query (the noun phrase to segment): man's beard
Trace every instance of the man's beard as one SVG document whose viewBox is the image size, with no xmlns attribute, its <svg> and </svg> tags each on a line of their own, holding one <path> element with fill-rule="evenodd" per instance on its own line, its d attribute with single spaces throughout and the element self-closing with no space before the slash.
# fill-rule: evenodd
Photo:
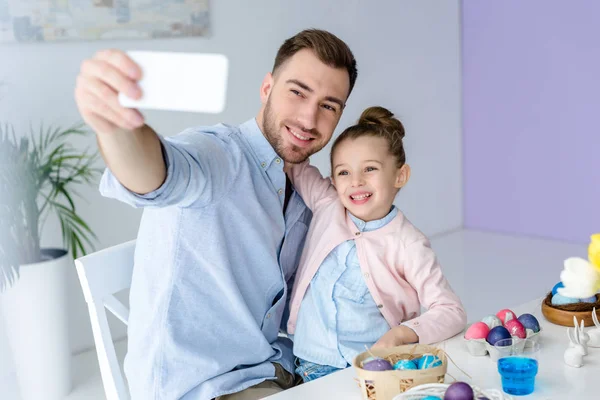
<svg viewBox="0 0 600 400">
<path fill-rule="evenodd" d="M 279 133 L 279 128 L 276 124 L 276 120 L 271 107 L 270 98 L 265 106 L 263 117 L 263 125 L 264 135 L 280 158 L 287 162 L 295 164 L 304 162 L 311 155 L 315 153 L 323 147 L 319 148 L 312 151 L 308 148 L 302 148 L 293 144 L 286 147 L 283 139 Z"/>
</svg>

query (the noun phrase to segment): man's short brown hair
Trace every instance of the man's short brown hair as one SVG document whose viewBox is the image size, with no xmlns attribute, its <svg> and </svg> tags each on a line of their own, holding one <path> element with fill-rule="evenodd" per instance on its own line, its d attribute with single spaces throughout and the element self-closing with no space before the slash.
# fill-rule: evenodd
<svg viewBox="0 0 600 400">
<path fill-rule="evenodd" d="M 312 29 L 302 31 L 285 41 L 279 49 L 275 59 L 272 73 L 274 74 L 279 67 L 300 50 L 305 49 L 310 49 L 323 63 L 334 68 L 345 68 L 349 75 L 349 96 L 352 91 L 357 77 L 357 72 L 356 61 L 353 54 L 347 44 L 336 36 L 324 30 Z"/>
</svg>

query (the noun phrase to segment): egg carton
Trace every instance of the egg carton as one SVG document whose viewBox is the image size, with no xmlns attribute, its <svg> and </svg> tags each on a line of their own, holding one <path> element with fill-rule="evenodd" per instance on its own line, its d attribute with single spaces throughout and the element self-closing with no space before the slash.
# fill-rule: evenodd
<svg viewBox="0 0 600 400">
<path fill-rule="evenodd" d="M 466 344 L 466 346 L 470 354 L 474 356 L 485 356 L 489 354 L 492 361 L 496 362 L 499 357 L 499 353 L 497 349 L 493 346 L 488 343 L 486 339 L 467 339 L 463 338 Z M 535 344 L 539 344 L 542 328 L 540 328 L 540 331 L 532 334 L 523 340 L 525 348 L 530 348 Z M 514 339 L 518 337 L 513 336 Z"/>
<path fill-rule="evenodd" d="M 414 387 L 399 395 L 393 398 L 393 400 L 421 400 L 428 396 L 438 396 L 441 400 L 450 384 L 425 384 Z M 513 400 L 513 397 L 497 389 L 490 389 L 484 390 L 476 386 L 470 385 L 474 392 L 476 398 L 484 397 L 490 400 Z"/>
</svg>

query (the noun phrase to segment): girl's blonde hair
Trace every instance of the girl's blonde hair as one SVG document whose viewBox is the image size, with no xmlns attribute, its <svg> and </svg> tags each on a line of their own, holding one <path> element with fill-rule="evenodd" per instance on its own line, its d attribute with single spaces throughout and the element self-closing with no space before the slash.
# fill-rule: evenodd
<svg viewBox="0 0 600 400">
<path fill-rule="evenodd" d="M 385 139 L 388 143 L 390 153 L 396 157 L 398 169 L 406 163 L 406 157 L 403 142 L 405 131 L 401 122 L 395 118 L 393 113 L 384 107 L 374 106 L 364 110 L 356 124 L 345 129 L 335 140 L 331 152 L 331 164 L 333 167 L 333 156 L 337 147 L 345 140 L 354 139 L 364 136 L 380 137 Z"/>
</svg>

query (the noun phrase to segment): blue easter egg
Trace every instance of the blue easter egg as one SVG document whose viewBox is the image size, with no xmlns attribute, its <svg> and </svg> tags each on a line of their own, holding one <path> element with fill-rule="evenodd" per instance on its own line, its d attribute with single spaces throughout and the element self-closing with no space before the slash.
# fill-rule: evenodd
<svg viewBox="0 0 600 400">
<path fill-rule="evenodd" d="M 510 339 L 511 337 L 510 332 L 503 326 L 499 326 L 490 330 L 486 339 L 489 344 L 493 346 L 498 342 L 505 339 Z"/>
<path fill-rule="evenodd" d="M 552 305 L 564 305 L 578 303 L 579 299 L 567 297 L 561 295 L 557 293 L 557 294 L 553 295 L 552 299 L 551 301 Z"/>
<path fill-rule="evenodd" d="M 529 314 L 522 314 L 518 319 L 518 320 L 525 328 L 530 330 L 534 333 L 536 333 L 540 331 L 540 327 L 539 322 L 533 315 Z"/>
<path fill-rule="evenodd" d="M 596 303 L 597 301 L 596 295 L 591 297 L 583 299 L 580 299 L 580 302 L 589 303 Z"/>
<path fill-rule="evenodd" d="M 420 369 L 424 369 L 437 367 L 442 365 L 442 363 L 440 359 L 436 356 L 430 354 L 426 354 L 421 357 L 418 362 L 418 368 Z"/>
<path fill-rule="evenodd" d="M 558 294 L 557 293 L 557 289 L 565 287 L 563 286 L 565 285 L 561 282 L 559 282 L 553 287 L 552 291 L 552 295 Z"/>
<path fill-rule="evenodd" d="M 417 366 L 412 360 L 402 359 L 396 362 L 393 366 L 394 370 L 412 370 L 417 369 Z"/>
</svg>

